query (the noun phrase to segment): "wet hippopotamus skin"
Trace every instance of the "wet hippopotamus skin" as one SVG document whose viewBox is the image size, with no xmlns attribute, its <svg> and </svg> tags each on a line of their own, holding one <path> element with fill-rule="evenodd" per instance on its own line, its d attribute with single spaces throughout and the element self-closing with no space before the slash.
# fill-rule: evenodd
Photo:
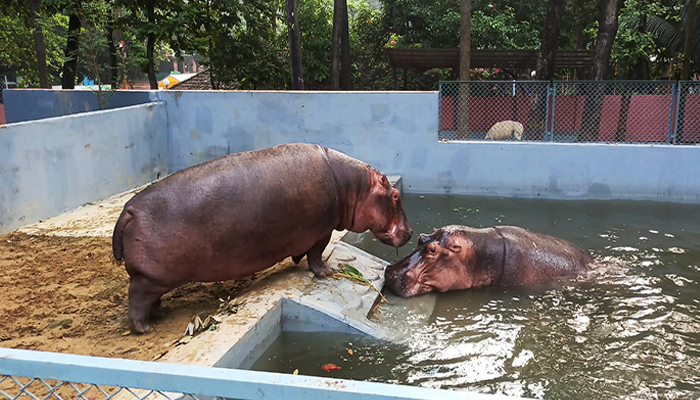
<svg viewBox="0 0 700 400">
<path fill-rule="evenodd" d="M 463 226 L 453 225 L 434 230 L 431 235 L 421 234 L 415 251 L 386 268 L 385 273 L 386 284 L 395 293 L 404 297 L 410 297 L 433 291 L 443 292 L 492 285 L 519 285 L 545 281 L 560 277 L 579 274 L 587 271 L 593 259 L 583 250 L 564 240 L 513 226 L 501 226 L 479 229 Z"/>
<path fill-rule="evenodd" d="M 311 144 L 287 144 L 260 150 L 228 155 L 180 171 L 146 188 L 127 202 L 115 226 L 113 237 L 113 251 L 115 259 L 124 261 L 130 277 L 128 311 L 131 332 L 143 333 L 150 330 L 149 317 L 161 312 L 160 299 L 162 295 L 185 283 L 223 281 L 245 276 L 265 269 L 290 256 L 296 264 L 306 255 L 310 268 L 317 277 L 329 276 L 333 271 L 322 261 L 322 254 L 329 241 L 333 230 L 370 231 L 383 243 L 397 247 L 404 245 L 412 236 L 398 191 L 390 185 L 385 175 L 365 163 L 334 150 Z"/>
</svg>

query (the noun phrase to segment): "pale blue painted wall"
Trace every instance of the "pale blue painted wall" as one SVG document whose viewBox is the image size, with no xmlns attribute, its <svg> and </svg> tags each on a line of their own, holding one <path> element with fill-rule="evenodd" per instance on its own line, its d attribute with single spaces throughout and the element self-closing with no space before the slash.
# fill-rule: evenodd
<svg viewBox="0 0 700 400">
<path fill-rule="evenodd" d="M 98 103 L 98 98 L 95 92 L 88 90 L 72 90 L 68 91 L 41 89 L 9 89 L 3 91 L 7 123 L 15 123 L 99 110 Z M 105 101 L 105 109 L 110 109 L 148 103 L 151 97 L 151 92 L 145 91 L 120 91 Z"/>
<path fill-rule="evenodd" d="M 188 92 L 158 92 L 158 97 L 168 104 L 171 141 L 170 153 L 172 170 L 178 170 L 222 155 L 296 141 L 317 143 L 343 151 L 367 162 L 388 174 L 402 174 L 405 192 L 444 193 L 568 199 L 638 199 L 700 203 L 700 174 L 695 172 L 700 162 L 700 146 L 637 145 L 488 142 L 441 142 L 437 141 L 438 123 L 438 96 L 436 92 Z"/>
<path fill-rule="evenodd" d="M 222 155 L 292 142 L 312 142 L 340 150 L 365 161 L 387 173 L 403 175 L 405 192 L 426 192 L 568 199 L 636 199 L 700 203 L 700 174 L 695 172 L 700 162 L 700 146 L 634 145 L 489 142 L 441 142 L 437 141 L 438 123 L 438 96 L 436 92 L 264 92 L 147 91 L 118 93 L 115 97 L 125 95 L 163 101 L 166 105 L 168 121 L 168 164 L 172 172 Z M 16 96 L 31 91 L 15 91 Z"/>
<path fill-rule="evenodd" d="M 155 179 L 156 175 L 168 173 L 167 143 L 168 139 L 166 109 L 164 103 L 152 103 L 126 108 L 52 118 L 7 125 L 0 127 L 0 234 L 11 231 L 22 226 L 63 213 L 80 205 L 145 183 Z"/>
</svg>

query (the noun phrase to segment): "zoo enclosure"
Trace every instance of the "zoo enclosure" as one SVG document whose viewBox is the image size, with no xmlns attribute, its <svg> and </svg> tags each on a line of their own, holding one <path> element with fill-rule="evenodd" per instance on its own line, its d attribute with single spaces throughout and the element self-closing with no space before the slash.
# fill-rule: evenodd
<svg viewBox="0 0 700 400">
<path fill-rule="evenodd" d="M 524 129 L 523 141 L 577 142 L 696 144 L 700 142 L 700 81 L 563 81 L 551 82 L 525 81 L 474 81 L 470 82 L 441 82 L 439 87 L 440 115 L 439 139 L 444 140 L 482 140 L 495 123 L 506 120 L 521 122 Z"/>
<path fill-rule="evenodd" d="M 105 399 L 134 400 L 172 400 L 183 398 L 190 400 L 219 399 L 277 399 L 281 400 L 308 399 L 348 400 L 352 399 L 393 400 L 426 399 L 444 400 L 459 399 L 465 400 L 474 399 L 486 400 L 513 399 L 505 396 L 461 392 L 399 385 L 306 376 L 171 364 L 11 349 L 0 349 L 0 397 L 12 400 L 46 400 L 50 399 L 101 400 Z"/>
</svg>

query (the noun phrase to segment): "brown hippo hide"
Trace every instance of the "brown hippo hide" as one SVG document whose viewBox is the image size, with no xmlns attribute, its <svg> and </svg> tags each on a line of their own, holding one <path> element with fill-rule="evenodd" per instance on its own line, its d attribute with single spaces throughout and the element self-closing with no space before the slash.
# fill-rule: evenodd
<svg viewBox="0 0 700 400">
<path fill-rule="evenodd" d="M 453 225 L 434 230 L 430 235 L 420 234 L 418 248 L 406 257 L 387 267 L 385 274 L 387 286 L 395 293 L 404 297 L 410 297 L 435 290 L 441 292 L 491 285 L 518 285 L 544 281 L 559 277 L 577 274 L 587 271 L 593 259 L 581 249 L 564 240 L 513 226 L 500 226 L 482 229 Z"/>
<path fill-rule="evenodd" d="M 403 246 L 412 236 L 397 190 L 392 188 L 384 175 L 367 164 L 337 151 L 310 144 L 287 144 L 261 150 L 228 155 L 178 172 L 146 188 L 131 199 L 125 206 L 114 229 L 113 249 L 116 260 L 124 260 L 130 277 L 129 296 L 129 319 L 132 331 L 143 332 L 150 330 L 147 320 L 153 311 L 159 311 L 161 295 L 187 282 L 206 282 L 227 280 L 248 275 L 267 268 L 292 255 L 296 263 L 306 254 L 311 271 L 320 278 L 332 273 L 321 257 L 333 230 L 370 231 L 386 245 Z"/>
</svg>

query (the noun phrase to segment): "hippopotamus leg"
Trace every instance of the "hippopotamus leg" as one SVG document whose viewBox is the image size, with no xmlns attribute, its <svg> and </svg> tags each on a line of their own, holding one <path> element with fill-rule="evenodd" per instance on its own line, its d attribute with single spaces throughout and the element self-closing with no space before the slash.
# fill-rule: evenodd
<svg viewBox="0 0 700 400">
<path fill-rule="evenodd" d="M 160 287 L 155 285 L 143 275 L 138 275 L 131 278 L 129 289 L 129 294 L 128 309 L 130 328 L 132 332 L 141 333 L 151 332 L 152 326 L 146 321 L 154 315 L 153 311 L 160 308 L 160 297 L 172 289 Z"/>
<path fill-rule="evenodd" d="M 307 253 L 307 260 L 310 268 L 316 276 L 321 278 L 329 276 L 335 272 L 331 268 L 326 265 L 322 258 L 322 254 L 325 248 L 328 244 L 331 238 L 331 234 L 329 234 L 317 242 Z"/>
<path fill-rule="evenodd" d="M 299 263 L 303 258 L 306 254 L 306 253 L 296 256 L 293 256 L 292 259 L 293 263 L 296 265 L 300 264 Z"/>
</svg>

